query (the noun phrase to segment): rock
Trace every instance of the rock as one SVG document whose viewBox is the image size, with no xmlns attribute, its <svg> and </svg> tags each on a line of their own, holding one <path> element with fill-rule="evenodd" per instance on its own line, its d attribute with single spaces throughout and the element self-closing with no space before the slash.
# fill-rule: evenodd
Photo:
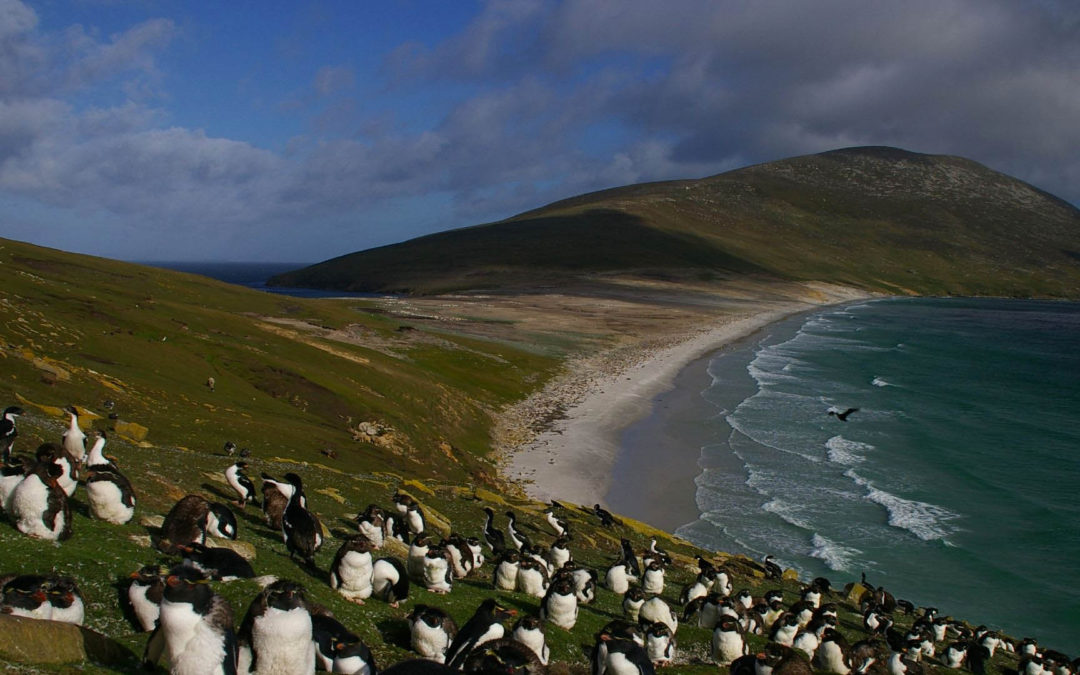
<svg viewBox="0 0 1080 675">
<path fill-rule="evenodd" d="M 849 603 L 857 607 L 858 607 L 863 596 L 870 590 L 865 586 L 858 582 L 854 582 L 846 585 L 844 588 L 845 597 Z"/>
<path fill-rule="evenodd" d="M 117 420 L 112 429 L 117 433 L 135 442 L 140 442 L 145 440 L 148 434 L 148 428 L 136 423 Z"/>
<path fill-rule="evenodd" d="M 158 529 L 160 529 L 164 521 L 164 516 L 158 515 L 143 515 L 140 519 L 139 523 L 144 527 Z"/>
<path fill-rule="evenodd" d="M 127 648 L 97 632 L 73 624 L 5 615 L 0 615 L 0 660 L 22 663 L 53 664 L 75 663 L 89 660 L 99 664 L 113 666 L 126 666 L 134 671 L 138 664 L 136 656 Z"/>
<path fill-rule="evenodd" d="M 414 479 L 410 479 L 403 482 L 403 486 L 417 489 L 431 496 L 435 497 L 435 492 L 419 481 Z M 404 490 L 400 490 L 401 492 L 405 492 Z"/>
<path fill-rule="evenodd" d="M 782 579 L 787 580 L 798 581 L 799 577 L 797 571 L 789 568 L 783 571 L 782 575 Z"/>
</svg>

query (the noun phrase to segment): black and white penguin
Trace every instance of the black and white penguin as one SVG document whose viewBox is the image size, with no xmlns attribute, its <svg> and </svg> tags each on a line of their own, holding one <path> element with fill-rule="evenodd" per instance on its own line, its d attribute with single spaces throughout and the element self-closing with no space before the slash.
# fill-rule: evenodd
<svg viewBox="0 0 1080 675">
<path fill-rule="evenodd" d="M 448 555 L 453 575 L 457 579 L 465 578 L 473 571 L 474 565 L 473 553 L 466 539 L 457 533 L 452 533 L 449 537 L 443 540 L 441 545 Z"/>
<path fill-rule="evenodd" d="M 46 591 L 51 607 L 50 620 L 82 625 L 85 617 L 85 605 L 76 582 L 72 577 L 60 576 L 50 576 L 46 586 Z"/>
<path fill-rule="evenodd" d="M 410 501 L 404 514 L 404 520 L 409 533 L 414 536 L 426 531 L 426 521 L 422 510 L 419 504 L 414 501 Z"/>
<path fill-rule="evenodd" d="M 424 557 L 422 569 L 422 577 L 425 588 L 429 591 L 438 594 L 445 594 L 451 592 L 454 576 L 448 553 L 440 547 L 430 547 Z"/>
<path fill-rule="evenodd" d="M 11 455 L 14 442 L 18 434 L 16 426 L 16 421 L 19 416 L 24 414 L 24 410 L 17 406 L 10 406 L 4 409 L 0 422 L 0 463 L 6 466 L 11 463 Z"/>
<path fill-rule="evenodd" d="M 620 542 L 621 550 L 621 556 L 620 560 L 627 565 L 627 573 L 636 578 L 640 578 L 641 574 L 641 569 L 639 565 L 638 559 L 630 541 L 623 537 Z"/>
<path fill-rule="evenodd" d="M 402 492 L 398 492 L 393 495 L 391 499 L 395 505 L 395 507 L 399 514 L 404 515 L 407 513 L 411 505 L 416 505 L 417 503 L 415 499 L 409 494 Z"/>
<path fill-rule="evenodd" d="M 115 524 L 123 524 L 130 521 L 135 511 L 136 496 L 130 482 L 116 466 L 104 456 L 103 450 L 106 439 L 105 433 L 100 433 L 87 457 L 86 466 L 83 472 L 90 512 L 94 518 Z"/>
<path fill-rule="evenodd" d="M 967 656 L 967 643 L 957 641 L 951 644 L 942 652 L 941 657 L 942 662 L 949 668 L 957 669 L 961 668 Z"/>
<path fill-rule="evenodd" d="M 491 549 L 494 556 L 506 549 L 505 534 L 494 525 L 494 511 L 489 507 L 484 507 L 484 511 L 486 515 L 483 533 L 485 539 Z"/>
<path fill-rule="evenodd" d="M 210 547 L 198 542 L 191 542 L 177 547 L 183 558 L 183 563 L 195 567 L 213 580 L 228 581 L 244 578 L 255 578 L 255 573 L 250 563 L 242 556 L 234 550 L 223 547 Z"/>
<path fill-rule="evenodd" d="M 547 569 L 544 565 L 532 558 L 526 558 L 519 561 L 515 582 L 515 590 L 540 599 L 548 592 L 550 582 Z"/>
<path fill-rule="evenodd" d="M 349 644 L 360 642 L 360 637 L 348 630 L 344 625 L 328 612 L 313 612 L 311 616 L 312 630 L 312 640 L 315 650 L 315 671 L 334 672 L 334 663 L 340 649 Z"/>
<path fill-rule="evenodd" d="M 501 638 L 487 642 L 470 652 L 463 665 L 463 669 L 466 674 L 485 675 L 489 673 L 512 673 L 524 675 L 540 675 L 548 671 L 532 650 L 518 641 L 508 638 Z"/>
<path fill-rule="evenodd" d="M 410 543 L 406 561 L 406 565 L 410 578 L 418 582 L 423 582 L 423 573 L 426 555 L 431 548 L 432 544 L 431 538 L 425 533 L 419 533 Z"/>
<path fill-rule="evenodd" d="M 516 514 L 512 511 L 507 511 L 505 515 L 508 518 L 507 529 L 510 541 L 515 549 L 519 550 L 531 548 L 531 543 L 526 535 L 518 527 L 516 519 Z"/>
<path fill-rule="evenodd" d="M 598 581 L 598 575 L 596 571 L 579 565 L 571 561 L 564 564 L 563 569 L 569 571 L 574 583 L 575 593 L 580 604 L 588 604 L 594 601 L 596 597 L 596 589 Z"/>
<path fill-rule="evenodd" d="M 595 657 L 598 663 L 595 672 L 599 675 L 655 675 L 655 669 L 644 647 L 633 640 L 614 638 L 604 634 L 600 634 L 593 652 L 599 655 Z"/>
<path fill-rule="evenodd" d="M 659 595 L 663 593 L 665 582 L 665 570 L 662 562 L 658 559 L 651 560 L 646 568 L 642 577 L 642 588 L 646 593 Z"/>
<path fill-rule="evenodd" d="M 506 632 L 502 622 L 516 615 L 516 610 L 507 609 L 498 604 L 494 598 L 488 598 L 483 601 L 469 620 L 463 625 L 447 651 L 446 661 L 449 666 L 455 668 L 460 668 L 471 651 L 486 642 L 502 638 Z"/>
<path fill-rule="evenodd" d="M 227 601 L 213 592 L 204 575 L 193 567 L 180 566 L 170 571 L 166 577 L 158 624 L 147 643 L 143 655 L 144 668 L 152 669 L 163 653 L 167 654 L 171 673 L 178 675 L 225 675 L 237 672 L 237 648 L 233 625 L 233 612 Z"/>
<path fill-rule="evenodd" d="M 542 665 L 548 665 L 550 657 L 550 650 L 546 642 L 542 620 L 534 616 L 524 616 L 515 623 L 510 636 L 533 651 Z"/>
<path fill-rule="evenodd" d="M 769 639 L 772 641 L 787 647 L 791 647 L 796 636 L 800 628 L 798 616 L 790 612 L 785 612 L 772 624 L 769 634 Z"/>
<path fill-rule="evenodd" d="M 241 460 L 231 465 L 225 469 L 225 477 L 228 483 L 238 495 L 236 505 L 244 509 L 249 502 L 259 508 L 259 502 L 254 484 L 245 472 L 248 465 L 246 461 Z"/>
<path fill-rule="evenodd" d="M 516 550 L 504 549 L 499 557 L 499 560 L 494 569 L 493 576 L 493 585 L 496 590 L 503 590 L 512 591 L 516 589 L 516 580 L 520 562 L 520 556 Z"/>
<path fill-rule="evenodd" d="M 237 449 L 237 445 L 230 440 L 225 442 L 223 446 L 223 450 L 227 456 L 233 456 Z"/>
<path fill-rule="evenodd" d="M 156 565 L 146 565 L 130 575 L 130 581 L 123 596 L 125 614 L 132 618 L 138 627 L 145 632 L 153 631 L 158 619 L 164 588 L 164 579 L 162 575 L 162 569 Z"/>
<path fill-rule="evenodd" d="M 27 455 L 18 455 L 8 464 L 0 465 L 0 510 L 6 514 L 10 513 L 11 507 L 11 498 L 16 488 L 33 468 L 35 460 Z"/>
<path fill-rule="evenodd" d="M 63 542 L 72 536 L 71 513 L 67 495 L 58 481 L 64 470 L 55 460 L 54 446 L 48 444 L 39 448 L 38 459 L 33 468 L 15 488 L 11 496 L 10 513 L 18 530 L 34 538 Z"/>
<path fill-rule="evenodd" d="M 240 672 L 249 672 L 244 669 L 245 662 L 249 663 L 251 671 L 257 673 L 312 673 L 315 662 L 315 651 L 311 614 L 304 589 L 300 584 L 287 580 L 277 580 L 260 592 L 251 603 L 238 632 L 238 640 L 240 647 Z"/>
<path fill-rule="evenodd" d="M 711 658 L 720 666 L 726 666 L 748 653 L 748 648 L 742 626 L 736 618 L 722 615 L 713 630 L 711 641 Z"/>
<path fill-rule="evenodd" d="M 410 631 L 410 647 L 421 656 L 440 663 L 445 663 L 447 651 L 458 634 L 458 628 L 455 622 L 446 612 L 441 609 L 418 603 L 406 616 Z"/>
<path fill-rule="evenodd" d="M 601 525 L 607 528 L 611 528 L 617 525 L 621 525 L 621 522 L 617 519 L 608 511 L 600 506 L 600 504 L 595 504 L 593 508 L 593 513 L 601 520 Z"/>
<path fill-rule="evenodd" d="M 554 508 L 549 506 L 543 511 L 546 521 L 557 536 L 561 537 L 569 534 L 569 527 L 567 521 L 558 517 L 554 512 Z"/>
<path fill-rule="evenodd" d="M 648 656 L 655 666 L 663 667 L 669 665 L 675 657 L 676 643 L 674 636 L 666 624 L 655 622 L 646 627 L 645 634 L 645 648 Z"/>
<path fill-rule="evenodd" d="M 284 477 L 294 488 L 282 516 L 282 534 L 291 560 L 298 554 L 307 566 L 315 568 L 315 554 L 322 546 L 322 535 L 321 526 L 316 516 L 301 505 L 303 494 L 301 477 L 294 473 L 289 473 Z"/>
<path fill-rule="evenodd" d="M 466 540 L 466 545 L 472 553 L 472 559 L 473 563 L 472 572 L 475 573 L 482 567 L 485 561 L 485 557 L 483 553 L 482 545 L 478 537 L 468 537 Z"/>
<path fill-rule="evenodd" d="M 51 618 L 53 607 L 49 601 L 48 590 L 50 579 L 44 575 L 30 574 L 16 576 L 12 575 L 0 578 L 0 613 L 36 619 L 47 620 Z"/>
<path fill-rule="evenodd" d="M 385 601 L 392 607 L 396 608 L 400 602 L 408 598 L 410 586 L 409 578 L 404 564 L 395 558 L 382 558 L 374 562 L 372 576 L 373 596 Z"/>
<path fill-rule="evenodd" d="M 373 594 L 374 588 L 373 584 L 374 562 L 371 552 L 373 547 L 370 541 L 362 534 L 350 538 L 340 546 L 336 553 L 330 568 L 330 586 L 349 601 L 361 604 Z"/>
<path fill-rule="evenodd" d="M 764 559 L 765 578 L 769 580 L 778 580 L 782 578 L 783 574 L 783 570 L 774 560 L 774 556 L 770 555 L 766 555 Z"/>
<path fill-rule="evenodd" d="M 206 537 L 213 537 L 227 539 L 237 539 L 237 522 L 234 514 L 224 505 L 210 502 L 202 496 L 192 494 L 182 498 L 177 502 L 166 516 L 162 525 L 157 545 L 158 549 L 165 553 L 173 554 L 178 552 L 177 546 L 191 542 L 206 543 Z"/>
<path fill-rule="evenodd" d="M 849 646 L 847 641 L 837 629 L 830 627 L 824 630 L 821 636 L 820 642 L 811 663 L 819 670 L 836 673 L 840 675 L 847 675 L 851 670 L 848 659 Z"/>
<path fill-rule="evenodd" d="M 594 646 L 591 655 L 591 669 L 593 674 L 604 674 L 607 668 L 608 643 L 613 640 L 624 640 L 633 642 L 643 649 L 644 643 L 644 634 L 636 622 L 632 623 L 617 619 L 611 621 L 602 628 L 595 636 Z M 652 667 L 651 663 L 642 650 L 645 663 Z"/>
<path fill-rule="evenodd" d="M 69 415 L 69 425 L 62 435 L 62 449 L 73 458 L 76 465 L 82 462 L 86 452 L 85 443 L 86 439 L 86 435 L 82 430 L 78 422 L 79 412 L 75 406 L 69 406 L 64 409 Z"/>
<path fill-rule="evenodd" d="M 805 654 L 808 659 L 812 660 L 820 644 L 820 637 L 818 633 L 812 630 L 807 629 L 803 629 L 796 634 L 791 646 L 795 649 Z"/>
<path fill-rule="evenodd" d="M 383 546 L 384 540 L 385 513 L 382 508 L 375 504 L 369 504 L 364 512 L 357 515 L 356 519 L 357 527 L 360 533 L 370 541 L 373 549 L 378 549 Z"/>
<path fill-rule="evenodd" d="M 623 596 L 622 606 L 623 614 L 631 621 L 638 622 L 641 608 L 644 604 L 646 597 L 644 592 L 638 585 L 631 585 Z"/>
<path fill-rule="evenodd" d="M 673 635 L 677 632 L 678 624 L 678 617 L 675 611 L 659 596 L 655 596 L 647 599 L 641 607 L 639 614 L 639 622 L 661 622 L 669 627 Z"/>
<path fill-rule="evenodd" d="M 576 623 L 579 612 L 579 607 L 572 580 L 566 577 L 559 577 L 548 589 L 542 600 L 539 612 L 541 620 L 549 622 L 566 630 L 571 630 Z"/>
<path fill-rule="evenodd" d="M 569 548 L 569 538 L 565 536 L 560 536 L 550 545 L 545 554 L 545 558 L 553 569 L 558 569 L 563 567 L 572 560 L 572 554 Z"/>
<path fill-rule="evenodd" d="M 632 578 L 629 572 L 627 563 L 620 559 L 606 570 L 604 586 L 616 594 L 624 594 L 628 590 Z"/>
<path fill-rule="evenodd" d="M 358 637 L 356 641 L 348 642 L 340 642 L 335 644 L 335 652 L 332 672 L 350 675 L 374 675 L 379 672 L 370 648 Z"/>
</svg>

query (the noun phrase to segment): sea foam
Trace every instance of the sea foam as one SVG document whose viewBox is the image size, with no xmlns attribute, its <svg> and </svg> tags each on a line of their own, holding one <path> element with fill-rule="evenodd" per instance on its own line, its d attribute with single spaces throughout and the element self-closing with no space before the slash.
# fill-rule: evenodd
<svg viewBox="0 0 1080 675">
<path fill-rule="evenodd" d="M 854 466 L 865 461 L 865 455 L 875 449 L 873 445 L 847 439 L 837 434 L 826 441 L 827 456 L 829 461 L 844 466 Z"/>
<path fill-rule="evenodd" d="M 815 532 L 812 539 L 812 548 L 810 555 L 821 560 L 831 569 L 835 571 L 850 571 L 857 556 L 862 552 L 857 549 L 841 545 Z"/>
<path fill-rule="evenodd" d="M 944 540 L 956 530 L 947 523 L 961 516 L 941 506 L 915 500 L 905 499 L 876 487 L 869 481 L 856 474 L 854 470 L 849 470 L 843 474 L 868 491 L 864 499 L 880 505 L 886 509 L 889 525 L 910 532 L 923 541 Z"/>
</svg>

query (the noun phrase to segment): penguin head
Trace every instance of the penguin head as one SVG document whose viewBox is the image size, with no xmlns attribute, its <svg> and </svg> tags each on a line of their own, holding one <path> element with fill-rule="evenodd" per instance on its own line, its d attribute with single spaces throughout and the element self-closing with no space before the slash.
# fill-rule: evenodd
<svg viewBox="0 0 1080 675">
<path fill-rule="evenodd" d="M 32 574 L 19 576 L 7 582 L 3 587 L 2 597 L 3 605 L 25 609 L 33 609 L 48 601 L 48 586 L 49 580 L 45 576 Z"/>
<path fill-rule="evenodd" d="M 542 630 L 542 622 L 538 617 L 531 615 L 526 615 L 517 621 L 514 627 L 515 630 L 519 629 L 527 631 Z"/>
<path fill-rule="evenodd" d="M 132 583 L 144 586 L 149 586 L 162 581 L 162 575 L 168 572 L 157 565 L 145 565 L 128 576 L 132 579 Z"/>
<path fill-rule="evenodd" d="M 645 593 L 641 587 L 636 585 L 631 585 L 624 595 L 624 599 L 636 602 L 637 601 L 644 601 L 645 597 Z"/>
<path fill-rule="evenodd" d="M 291 472 L 285 474 L 284 479 L 298 490 L 302 490 L 302 480 L 300 476 L 295 473 Z"/>
<path fill-rule="evenodd" d="M 671 630 L 667 625 L 661 622 L 654 622 L 646 628 L 646 636 L 649 637 L 656 638 L 671 637 Z"/>
<path fill-rule="evenodd" d="M 486 598 L 478 608 L 476 614 L 490 616 L 494 622 L 500 622 L 516 615 L 516 610 L 506 608 L 501 605 L 493 598 Z"/>
<path fill-rule="evenodd" d="M 213 593 L 209 585 L 209 581 L 202 571 L 190 566 L 179 565 L 172 568 L 164 579 L 165 583 L 163 598 L 171 602 L 191 604 L 197 608 L 202 607 L 208 607 Z"/>
<path fill-rule="evenodd" d="M 307 602 L 304 588 L 300 584 L 287 580 L 278 580 L 266 588 L 263 592 L 265 598 L 266 606 L 282 611 L 288 611 L 301 607 L 307 608 Z"/>
<path fill-rule="evenodd" d="M 50 602 L 54 607 L 65 608 L 71 607 L 76 601 L 81 599 L 81 594 L 74 579 L 70 577 L 51 577 L 47 584 L 46 591 Z"/>
<path fill-rule="evenodd" d="M 206 530 L 208 535 L 220 538 L 224 538 L 233 540 L 237 539 L 238 533 L 238 529 L 237 520 L 234 514 L 227 506 L 217 503 L 211 503 L 209 507 L 210 510 L 207 517 Z"/>
<path fill-rule="evenodd" d="M 716 628 L 724 632 L 739 631 L 740 626 L 736 618 L 728 614 L 724 614 L 720 618 L 717 624 Z"/>
<path fill-rule="evenodd" d="M 24 414 L 24 410 L 17 406 L 10 406 L 5 408 L 3 412 L 3 417 L 13 418 Z"/>
</svg>

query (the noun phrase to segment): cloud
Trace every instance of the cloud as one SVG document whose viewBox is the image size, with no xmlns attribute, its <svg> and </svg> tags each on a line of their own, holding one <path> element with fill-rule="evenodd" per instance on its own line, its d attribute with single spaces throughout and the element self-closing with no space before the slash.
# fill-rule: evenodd
<svg viewBox="0 0 1080 675">
<path fill-rule="evenodd" d="M 344 60 L 312 69 L 282 97 L 306 134 L 262 148 L 250 142 L 214 136 L 174 118 L 160 59 L 181 32 L 170 19 L 150 19 L 104 37 L 92 27 L 74 26 L 53 34 L 42 30 L 32 9 L 16 0 L 0 0 L 0 192 L 49 207 L 104 215 L 94 222 L 115 222 L 131 245 L 162 239 L 191 256 L 257 242 L 260 255 L 289 258 L 302 247 L 314 255 L 336 255 L 346 230 L 356 242 L 385 243 L 396 232 L 414 230 L 420 203 L 446 209 L 422 219 L 429 227 L 461 225 L 502 217 L 587 191 L 636 182 L 703 176 L 760 161 L 860 144 L 891 144 L 919 151 L 961 154 L 1027 180 L 1076 203 L 1080 196 L 1080 5 L 1048 0 L 1020 5 L 1004 0 L 913 0 L 909 2 L 689 0 L 666 4 L 647 0 L 489 0 L 460 31 L 432 44 L 406 42 L 386 55 L 382 89 Z"/>
</svg>

